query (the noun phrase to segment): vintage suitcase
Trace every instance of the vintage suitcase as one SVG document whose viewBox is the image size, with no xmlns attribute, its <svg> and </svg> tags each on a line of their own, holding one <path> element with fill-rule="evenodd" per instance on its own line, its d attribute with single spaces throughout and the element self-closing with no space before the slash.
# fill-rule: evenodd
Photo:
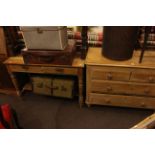
<svg viewBox="0 0 155 155">
<path fill-rule="evenodd" d="M 22 26 L 21 28 L 20 26 L 22 33 L 23 31 L 23 35 L 27 49 L 31 49 L 48 50 L 64 50 L 66 48 L 68 40 L 67 39 L 67 27 L 65 26 L 44 26 L 40 27 L 32 26 Z"/>
<path fill-rule="evenodd" d="M 52 83 L 52 79 L 47 77 L 32 76 L 31 79 L 33 87 L 33 92 L 37 94 L 50 95 L 52 95 L 51 91 Z"/>
<path fill-rule="evenodd" d="M 70 79 L 53 79 L 53 85 L 52 92 L 53 96 L 59 97 L 72 98 L 73 98 L 74 86 L 74 80 Z"/>
<path fill-rule="evenodd" d="M 61 97 L 68 98 L 72 98 L 74 97 L 73 93 L 74 89 L 74 81 L 73 79 L 59 78 L 49 77 L 35 76 L 31 76 L 31 79 L 33 87 L 33 92 L 37 94 L 47 95 L 50 96 Z"/>
<path fill-rule="evenodd" d="M 30 50 L 24 49 L 23 48 L 22 53 L 24 60 L 25 64 L 48 64 L 65 65 L 71 65 L 76 51 L 76 42 L 73 40 L 69 40 L 68 43 L 67 47 L 62 51 L 55 51 L 57 50 L 49 51 L 42 51 Z"/>
</svg>

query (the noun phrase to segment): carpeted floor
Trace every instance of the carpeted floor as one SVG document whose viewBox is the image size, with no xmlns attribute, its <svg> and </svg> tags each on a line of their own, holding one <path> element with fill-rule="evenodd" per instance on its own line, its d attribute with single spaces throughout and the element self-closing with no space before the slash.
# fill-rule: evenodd
<svg viewBox="0 0 155 155">
<path fill-rule="evenodd" d="M 26 129 L 127 129 L 131 127 L 149 115 L 154 112 L 151 110 L 147 110 L 128 108 L 111 107 L 101 106 L 93 106 L 89 108 L 86 106 L 80 108 L 77 100 L 73 100 L 59 99 L 51 97 L 32 94 L 33 93 L 26 93 L 20 98 L 13 96 L 4 95 L 0 94 L 0 103 L 10 103 L 14 108 L 17 112 L 21 126 Z"/>
</svg>

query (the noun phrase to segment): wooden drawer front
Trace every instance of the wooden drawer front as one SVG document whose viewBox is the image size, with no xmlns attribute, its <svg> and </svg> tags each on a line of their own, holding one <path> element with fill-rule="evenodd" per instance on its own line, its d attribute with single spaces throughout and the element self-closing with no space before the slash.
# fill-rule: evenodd
<svg viewBox="0 0 155 155">
<path fill-rule="evenodd" d="M 10 65 L 9 67 L 11 71 L 16 72 L 21 72 L 36 73 L 41 73 L 46 74 L 44 73 L 51 74 L 64 74 L 73 75 L 77 75 L 78 71 L 77 68 L 71 68 L 55 67 L 49 67 L 35 66 L 19 65 Z"/>
<path fill-rule="evenodd" d="M 140 82 L 144 82 L 155 83 L 155 70 L 149 69 L 137 69 L 133 71 L 132 72 L 131 76 L 130 81 Z"/>
<path fill-rule="evenodd" d="M 120 81 L 124 80 L 122 81 L 128 81 L 130 76 L 130 69 L 126 68 L 114 67 L 103 67 L 91 66 L 91 68 L 89 69 L 91 73 L 91 79 L 102 80 L 109 80 Z"/>
<path fill-rule="evenodd" d="M 9 65 L 9 69 L 13 72 L 31 72 L 29 73 L 33 72 L 36 73 L 37 72 L 41 72 L 41 68 L 37 67 L 32 67 L 24 65 Z"/>
<path fill-rule="evenodd" d="M 119 82 L 109 81 L 105 81 L 93 80 L 91 83 L 91 92 L 94 93 L 104 93 L 117 94 L 132 95 L 136 95 L 151 96 L 155 96 L 155 84 L 134 83 L 128 82 Z"/>
<path fill-rule="evenodd" d="M 151 109 L 155 109 L 155 98 L 145 97 L 126 96 L 124 95 L 115 95 L 99 94 L 91 93 L 89 97 L 89 101 L 87 101 L 87 104 L 92 104 L 105 105 L 114 106 L 129 107 L 146 108 Z"/>
<path fill-rule="evenodd" d="M 43 73 L 47 73 L 58 74 L 62 74 L 73 75 L 77 75 L 78 73 L 78 69 L 76 68 L 71 68 L 57 67 L 40 67 L 43 69 L 41 69 Z"/>
</svg>

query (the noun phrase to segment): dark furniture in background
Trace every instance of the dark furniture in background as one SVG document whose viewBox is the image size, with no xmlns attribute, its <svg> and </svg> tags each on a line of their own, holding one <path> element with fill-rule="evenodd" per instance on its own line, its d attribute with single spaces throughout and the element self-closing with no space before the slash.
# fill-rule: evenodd
<svg viewBox="0 0 155 155">
<path fill-rule="evenodd" d="M 24 44 L 22 35 L 19 32 L 19 27 L 17 26 L 2 26 L 4 27 L 0 27 L 0 93 L 11 94 L 16 94 L 16 92 L 12 82 L 5 65 L 3 63 L 8 57 L 17 55 L 21 53 L 21 49 L 26 46 Z M 23 78 L 24 80 L 24 77 Z"/>
<path fill-rule="evenodd" d="M 82 26 L 82 48 L 81 46 L 82 54 L 82 58 L 85 59 L 86 57 L 87 52 L 88 48 L 88 26 Z"/>
<path fill-rule="evenodd" d="M 10 77 L 4 64 L 3 65 L 3 61 L 7 59 L 8 57 L 6 42 L 5 34 L 4 32 L 4 28 L 2 27 L 0 27 L 0 93 L 2 93 L 11 94 L 15 92 L 15 90 L 12 82 Z"/>
<path fill-rule="evenodd" d="M 19 26 L 3 26 L 4 31 L 5 35 L 6 43 L 7 50 L 7 54 L 8 56 L 12 56 L 20 54 L 21 50 L 21 49 L 25 47 L 25 45 L 22 34 L 21 35 Z"/>
</svg>

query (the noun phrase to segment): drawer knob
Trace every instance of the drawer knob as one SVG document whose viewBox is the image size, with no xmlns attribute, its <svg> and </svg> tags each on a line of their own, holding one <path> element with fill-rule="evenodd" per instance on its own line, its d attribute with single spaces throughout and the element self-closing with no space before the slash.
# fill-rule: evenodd
<svg viewBox="0 0 155 155">
<path fill-rule="evenodd" d="M 145 103 L 143 101 L 141 104 L 141 107 L 145 107 Z"/>
<path fill-rule="evenodd" d="M 107 74 L 107 79 L 110 80 L 112 80 L 112 74 L 110 73 Z"/>
<path fill-rule="evenodd" d="M 149 89 L 145 89 L 144 92 L 145 94 L 149 94 L 150 92 L 150 90 Z"/>
<path fill-rule="evenodd" d="M 110 86 L 108 86 L 107 89 L 108 93 L 110 91 L 112 91 L 112 87 Z"/>
<path fill-rule="evenodd" d="M 153 77 L 149 77 L 149 82 L 153 82 L 154 80 L 154 78 Z"/>
<path fill-rule="evenodd" d="M 105 102 L 108 104 L 110 104 L 110 99 L 105 99 Z"/>
</svg>

